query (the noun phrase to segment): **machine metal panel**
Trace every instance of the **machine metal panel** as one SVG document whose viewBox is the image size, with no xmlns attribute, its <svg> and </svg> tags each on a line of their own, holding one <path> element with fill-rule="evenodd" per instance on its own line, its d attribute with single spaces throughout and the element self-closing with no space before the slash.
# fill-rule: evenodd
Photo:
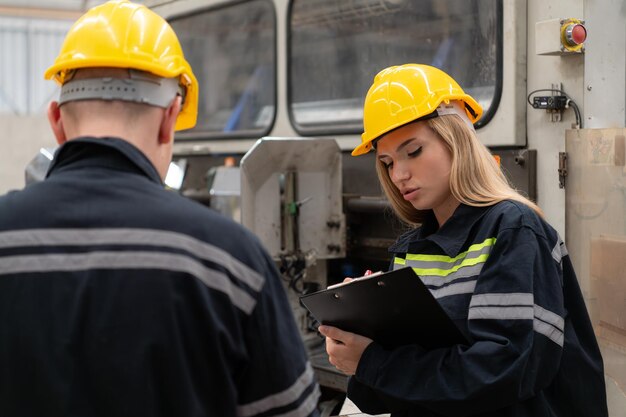
<svg viewBox="0 0 626 417">
<path fill-rule="evenodd" d="M 341 151 L 333 139 L 279 138 L 261 138 L 241 160 L 241 223 L 257 234 L 274 258 L 291 253 L 309 253 L 317 259 L 339 258 L 345 256 L 345 225 L 341 195 Z M 291 177 L 294 184 L 289 185 Z"/>
<path fill-rule="evenodd" d="M 589 128 L 622 127 L 626 126 L 626 90 L 625 85 L 626 63 L 626 3 L 622 0 L 604 0 L 602 1 L 584 1 L 584 15 L 586 19 L 585 25 L 589 34 L 586 42 L 584 68 L 584 125 Z"/>
<path fill-rule="evenodd" d="M 515 189 L 528 198 L 536 202 L 537 200 L 537 151 L 532 149 L 518 149 L 514 150 L 492 150 L 492 153 L 497 157 L 500 162 L 501 168 Z"/>
</svg>

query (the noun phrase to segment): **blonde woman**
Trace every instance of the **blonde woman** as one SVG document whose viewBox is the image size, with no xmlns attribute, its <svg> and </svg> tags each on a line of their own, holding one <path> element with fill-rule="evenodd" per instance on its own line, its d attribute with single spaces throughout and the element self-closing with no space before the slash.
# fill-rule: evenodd
<svg viewBox="0 0 626 417">
<path fill-rule="evenodd" d="M 393 416 L 594 416 L 607 417 L 602 359 L 567 250 L 555 230 L 544 219 L 538 206 L 513 190 L 486 147 L 478 141 L 473 126 L 483 113 L 480 105 L 447 74 L 428 65 L 408 64 L 384 69 L 376 77 L 365 100 L 363 141 L 352 153 L 355 157 L 375 149 L 377 172 L 385 192 L 397 216 L 412 227 L 389 249 L 393 256 L 393 269 L 411 266 L 471 343 L 428 351 L 415 345 L 386 350 L 373 340 L 326 325 L 318 329 L 325 336 L 330 363 L 350 377 L 348 396 L 362 411 L 373 414 L 391 412 Z"/>
</svg>

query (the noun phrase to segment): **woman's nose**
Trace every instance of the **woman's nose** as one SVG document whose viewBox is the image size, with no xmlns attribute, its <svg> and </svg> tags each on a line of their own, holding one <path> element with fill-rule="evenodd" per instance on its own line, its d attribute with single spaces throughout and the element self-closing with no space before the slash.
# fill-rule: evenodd
<svg viewBox="0 0 626 417">
<path fill-rule="evenodd" d="M 410 178 L 410 172 L 408 168 L 405 163 L 400 162 L 396 162 L 393 167 L 391 171 L 391 178 L 394 183 L 401 182 Z"/>
</svg>

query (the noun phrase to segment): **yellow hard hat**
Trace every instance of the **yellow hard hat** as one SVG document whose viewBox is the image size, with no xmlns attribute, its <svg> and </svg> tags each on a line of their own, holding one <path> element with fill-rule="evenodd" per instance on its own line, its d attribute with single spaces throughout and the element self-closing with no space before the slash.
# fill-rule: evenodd
<svg viewBox="0 0 626 417">
<path fill-rule="evenodd" d="M 169 24 L 161 17 L 143 5 L 132 3 L 127 0 L 113 0 L 91 9 L 76 21 L 67 34 L 60 52 L 53 65 L 47 69 L 44 75 L 45 79 L 53 79 L 62 85 L 66 82 L 71 71 L 82 68 L 109 67 L 135 69 L 151 73 L 164 78 L 177 78 L 186 91 L 182 109 L 176 122 L 176 130 L 192 128 L 196 124 L 198 105 L 198 83 L 189 64 L 185 59 L 178 38 Z"/>
<path fill-rule="evenodd" d="M 475 123 L 482 114 L 482 107 L 470 96 L 466 94 L 454 79 L 444 72 L 434 67 L 420 64 L 406 64 L 399 66 L 394 66 L 384 69 L 376 75 L 373 83 L 369 90 L 365 99 L 363 113 L 364 131 L 362 135 L 362 143 L 353 150 L 352 155 L 357 156 L 369 152 L 372 148 L 372 142 L 387 133 L 397 128 L 426 116 L 432 115 L 441 104 L 448 104 L 452 101 L 460 101 L 464 103 L 465 111 L 471 123 Z"/>
</svg>

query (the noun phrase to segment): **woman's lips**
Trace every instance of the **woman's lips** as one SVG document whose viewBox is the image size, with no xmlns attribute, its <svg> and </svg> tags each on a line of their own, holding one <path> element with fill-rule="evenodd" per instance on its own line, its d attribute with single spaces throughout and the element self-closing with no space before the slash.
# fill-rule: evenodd
<svg viewBox="0 0 626 417">
<path fill-rule="evenodd" d="M 416 189 L 411 189 L 403 191 L 403 198 L 408 201 L 409 201 L 415 198 L 419 192 L 420 190 L 420 188 L 414 188 Z"/>
</svg>

